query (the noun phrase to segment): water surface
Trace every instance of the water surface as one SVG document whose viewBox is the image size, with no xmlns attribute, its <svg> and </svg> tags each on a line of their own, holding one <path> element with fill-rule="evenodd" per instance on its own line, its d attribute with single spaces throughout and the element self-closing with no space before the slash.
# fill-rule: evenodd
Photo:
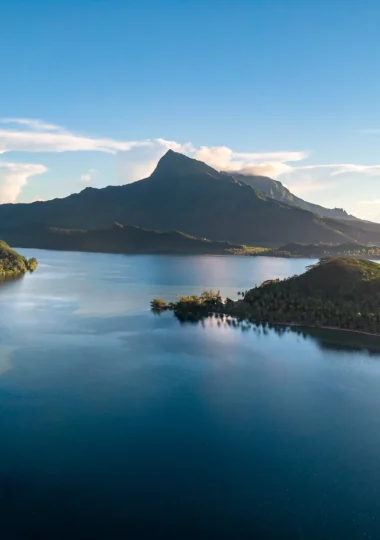
<svg viewBox="0 0 380 540">
<path fill-rule="evenodd" d="M 129 256 L 21 250 L 41 262 L 36 273 L 0 286 L 0 482 L 1 538 L 49 539 L 202 538 L 230 539 L 261 538 L 277 539 L 380 538 L 380 357 L 376 349 L 377 340 L 328 331 L 273 330 L 231 325 L 212 319 L 202 324 L 180 324 L 170 313 L 155 317 L 149 310 L 149 302 L 155 295 L 174 300 L 176 294 L 200 293 L 204 287 L 219 287 L 223 295 L 232 296 L 266 279 L 297 274 L 314 261 L 269 258 L 221 257 Z"/>
</svg>

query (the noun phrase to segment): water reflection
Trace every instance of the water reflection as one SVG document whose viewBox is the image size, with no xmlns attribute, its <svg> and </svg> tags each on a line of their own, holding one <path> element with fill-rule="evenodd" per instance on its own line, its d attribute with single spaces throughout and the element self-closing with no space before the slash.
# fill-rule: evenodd
<svg viewBox="0 0 380 540">
<path fill-rule="evenodd" d="M 214 315 L 201 317 L 194 315 L 188 315 L 185 317 L 175 316 L 180 325 L 199 325 L 205 328 L 213 328 L 215 326 L 221 330 L 228 328 L 239 330 L 244 333 L 248 332 L 252 332 L 257 336 L 270 336 L 271 333 L 280 338 L 287 334 L 293 334 L 305 340 L 309 340 L 317 345 L 321 350 L 330 351 L 354 353 L 365 351 L 372 355 L 376 356 L 380 355 L 380 337 L 341 330 L 329 329 L 322 329 L 265 323 L 266 324 L 254 323 L 245 320 L 239 319 L 220 314 L 212 314 Z M 163 316 L 158 313 L 157 316 Z"/>
<path fill-rule="evenodd" d="M 17 287 L 17 286 L 25 277 L 24 273 L 19 275 L 1 276 L 0 277 L 0 294 L 3 294 L 4 292 L 12 290 L 12 288 Z"/>
</svg>

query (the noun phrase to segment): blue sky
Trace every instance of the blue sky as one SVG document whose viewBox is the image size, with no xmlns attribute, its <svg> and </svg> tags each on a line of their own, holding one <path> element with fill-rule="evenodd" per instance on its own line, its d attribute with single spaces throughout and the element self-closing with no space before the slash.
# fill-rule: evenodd
<svg viewBox="0 0 380 540">
<path fill-rule="evenodd" d="M 149 174 L 158 158 L 170 147 L 204 160 L 219 169 L 259 172 L 277 177 L 298 195 L 326 206 L 342 206 L 359 216 L 380 220 L 380 32 L 380 2 L 368 0 L 153 0 L 125 1 L 109 0 L 11 1 L 2 6 L 0 42 L 1 76 L 0 97 L 0 202 L 26 202 L 68 195 L 90 185 L 98 187 L 129 182 Z"/>
</svg>

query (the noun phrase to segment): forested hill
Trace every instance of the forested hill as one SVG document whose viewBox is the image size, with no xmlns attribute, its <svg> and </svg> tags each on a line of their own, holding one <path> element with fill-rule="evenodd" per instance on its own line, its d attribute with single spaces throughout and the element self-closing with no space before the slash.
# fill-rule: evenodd
<svg viewBox="0 0 380 540">
<path fill-rule="evenodd" d="M 371 261 L 349 258 L 325 258 L 311 268 L 303 274 L 281 281 L 277 280 L 268 282 L 247 292 L 244 299 L 244 303 L 252 318 L 268 322 L 296 323 L 308 325 L 317 325 L 328 326 L 379 333 L 380 329 L 380 265 Z"/>
<path fill-rule="evenodd" d="M 219 291 L 205 291 L 199 296 L 181 296 L 177 302 L 167 304 L 164 300 L 157 298 L 152 301 L 151 306 L 153 310 L 159 312 L 169 309 L 181 320 L 197 320 L 214 314 L 230 316 L 258 324 L 286 324 L 310 326 L 324 326 L 380 334 L 380 265 L 371 261 L 349 258 L 323 258 L 301 275 L 282 280 L 277 279 L 267 281 L 243 294 L 243 299 L 235 301 L 228 298 L 223 300 Z"/>
<path fill-rule="evenodd" d="M 0 277 L 9 276 L 14 276 L 26 273 L 28 271 L 34 271 L 37 267 L 37 261 L 35 258 L 27 259 L 15 251 L 11 249 L 9 245 L 5 241 L 0 241 Z"/>
<path fill-rule="evenodd" d="M 36 225 L 26 228 L 9 228 L 1 231 L 2 236 L 13 245 L 21 247 L 33 247 L 43 249 L 96 252 L 109 253 L 133 253 L 168 254 L 172 253 L 185 254 L 230 254 L 236 251 L 241 251 L 243 247 L 223 242 L 213 242 L 205 239 L 195 238 L 176 231 L 162 232 L 148 230 L 133 226 L 125 226 L 116 223 L 111 228 L 96 230 L 71 230 L 54 228 Z"/>
<path fill-rule="evenodd" d="M 312 243 L 335 243 L 354 242 L 380 244 L 380 225 L 372 224 L 368 227 L 359 222 L 354 222 L 325 218 L 302 209 L 267 198 L 264 194 L 233 177 L 219 172 L 203 163 L 170 150 L 160 161 L 150 177 L 124 186 L 112 186 L 102 189 L 88 188 L 81 192 L 63 199 L 27 204 L 12 204 L 0 205 L 0 232 L 13 227 L 22 228 L 27 236 L 30 225 L 38 224 L 42 226 L 69 229 L 103 229 L 111 227 L 114 222 L 160 231 L 177 230 L 192 236 L 236 244 L 278 246 L 289 242 Z"/>
</svg>

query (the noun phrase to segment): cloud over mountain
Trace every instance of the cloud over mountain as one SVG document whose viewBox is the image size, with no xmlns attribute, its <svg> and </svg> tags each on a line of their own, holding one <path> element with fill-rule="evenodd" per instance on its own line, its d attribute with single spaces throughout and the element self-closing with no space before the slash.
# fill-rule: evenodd
<svg viewBox="0 0 380 540">
<path fill-rule="evenodd" d="M 36 175 L 44 173 L 48 170 L 44 165 L 38 164 L 17 163 L 5 162 L 0 161 L 0 202 L 15 202 L 25 184 L 27 183 L 28 179 Z"/>
<path fill-rule="evenodd" d="M 210 146 L 202 145 L 197 147 L 190 142 L 180 143 L 176 141 L 159 138 L 140 140 L 121 140 L 112 138 L 98 137 L 69 130 L 63 127 L 40 119 L 18 118 L 2 118 L 0 122 L 0 154 L 15 153 L 24 155 L 34 153 L 96 152 L 115 156 L 115 163 L 117 182 L 121 184 L 129 183 L 150 175 L 160 158 L 170 149 L 204 162 L 218 170 L 246 174 L 267 176 L 279 179 L 297 195 L 306 195 L 332 188 L 345 179 L 353 175 L 380 176 L 380 164 L 369 165 L 348 163 L 318 164 L 302 164 L 301 162 L 309 157 L 309 152 L 300 150 L 257 152 L 244 152 L 236 151 L 226 146 Z M 48 168 L 42 164 L 31 164 L 5 160 L 0 162 L 0 202 L 14 202 L 20 194 L 23 187 L 32 176 L 46 172 Z M 88 164 L 86 172 L 81 175 L 82 183 L 91 183 L 93 179 L 90 169 L 95 168 Z M 104 182 L 109 183 L 108 177 L 104 175 Z"/>
</svg>

